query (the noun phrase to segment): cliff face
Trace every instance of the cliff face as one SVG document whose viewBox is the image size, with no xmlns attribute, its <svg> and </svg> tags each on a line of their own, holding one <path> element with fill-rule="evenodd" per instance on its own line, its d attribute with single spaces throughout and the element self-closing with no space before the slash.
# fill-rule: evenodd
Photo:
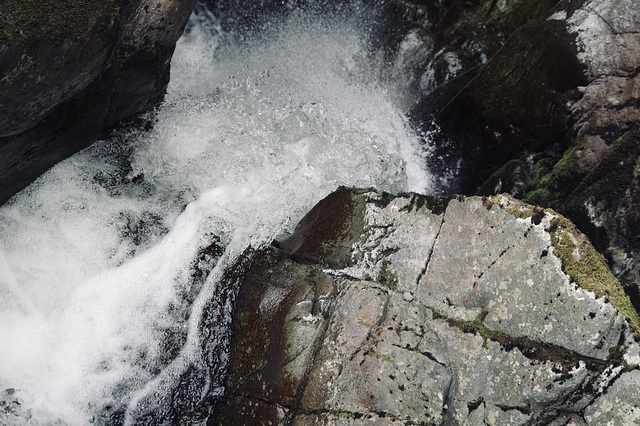
<svg viewBox="0 0 640 426">
<path fill-rule="evenodd" d="M 392 197 L 386 194 L 340 189 L 318 204 L 301 222 L 293 236 L 274 247 L 257 252 L 240 286 L 232 328 L 231 352 L 226 393 L 217 402 L 214 424 L 245 424 L 256 418 L 276 424 L 511 424 L 601 424 L 604 419 L 622 422 L 640 414 L 634 406 L 637 395 L 639 347 L 632 338 L 640 336 L 639 318 L 619 284 L 584 237 L 565 219 L 553 212 L 531 207 L 506 196 L 433 200 L 414 195 Z M 616 410 L 602 409 L 615 400 Z"/>
<path fill-rule="evenodd" d="M 169 77 L 169 65 L 174 47 L 197 0 L 180 1 L 148 0 L 110 0 L 98 3 L 82 0 L 68 2 L 34 2 L 5 1 L 0 8 L 0 94 L 0 204 L 5 201 L 54 164 L 90 144 L 104 131 L 114 127 L 120 120 L 132 118 L 136 114 L 154 107 L 162 100 Z"/>
</svg>

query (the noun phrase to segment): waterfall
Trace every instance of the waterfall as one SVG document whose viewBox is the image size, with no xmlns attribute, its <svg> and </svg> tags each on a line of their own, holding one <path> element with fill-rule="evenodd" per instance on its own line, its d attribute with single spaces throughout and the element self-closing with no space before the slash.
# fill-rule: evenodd
<svg viewBox="0 0 640 426">
<path fill-rule="evenodd" d="M 0 423 L 21 425 L 133 423 L 146 411 L 153 410 L 189 369 L 203 366 L 201 314 L 218 292 L 221 278 L 248 247 L 258 248 L 288 234 L 305 212 L 339 186 L 373 187 L 390 192 L 432 192 L 434 183 L 424 166 L 429 142 L 413 130 L 387 88 L 376 78 L 381 69 L 369 47 L 366 26 L 353 10 L 331 14 L 293 8 L 286 18 L 271 22 L 251 36 L 229 32 L 212 12 L 200 7 L 194 14 L 173 58 L 171 81 L 165 103 L 137 128 L 121 131 L 62 162 L 0 208 L 0 386 Z M 204 383 L 208 393 L 218 384 Z"/>
</svg>

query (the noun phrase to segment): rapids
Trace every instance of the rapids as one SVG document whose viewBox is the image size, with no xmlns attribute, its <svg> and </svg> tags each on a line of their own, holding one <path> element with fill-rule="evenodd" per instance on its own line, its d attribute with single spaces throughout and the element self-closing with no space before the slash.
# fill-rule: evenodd
<svg viewBox="0 0 640 426">
<path fill-rule="evenodd" d="M 377 80 L 381 66 L 372 58 L 365 27 L 353 14 L 293 10 L 286 20 L 277 20 L 250 37 L 224 30 L 216 15 L 201 6 L 194 14 L 174 56 L 167 99 L 157 111 L 144 117 L 145 125 L 120 131 L 55 166 L 0 209 L 0 404 L 0 424 L 46 424 L 134 423 L 139 412 L 154 409 L 142 402 L 167 392 L 189 366 L 201 363 L 199 319 L 204 305 L 215 293 L 220 275 L 247 246 L 259 247 L 290 232 L 305 212 L 339 185 L 376 188 L 390 192 L 411 191 L 430 193 L 435 183 L 423 164 L 429 151 L 428 138 L 415 132 L 393 100 L 393 93 Z M 180 347 L 167 355 L 167 334 L 179 336 Z M 193 282 L 194 269 L 210 272 L 208 278 Z M 202 254 L 213 244 L 221 247 L 219 256 Z"/>
</svg>

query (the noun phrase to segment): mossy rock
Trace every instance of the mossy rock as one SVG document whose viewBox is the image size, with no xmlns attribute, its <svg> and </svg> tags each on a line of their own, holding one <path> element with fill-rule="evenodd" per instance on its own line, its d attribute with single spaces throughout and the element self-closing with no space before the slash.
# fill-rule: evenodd
<svg viewBox="0 0 640 426">
<path fill-rule="evenodd" d="M 591 244 L 585 235 L 580 232 L 569 220 L 558 215 L 551 223 L 549 230 L 554 248 L 554 254 L 561 259 L 564 271 L 571 277 L 573 281 L 581 287 L 594 293 L 598 298 L 604 297 L 618 309 L 627 319 L 630 328 L 636 340 L 640 342 L 640 317 L 627 294 L 618 280 L 610 270 L 605 259 Z"/>
<path fill-rule="evenodd" d="M 529 176 L 527 180 L 527 187 L 529 191 L 523 198 L 524 202 L 545 207 L 557 207 L 558 203 L 566 198 L 567 195 L 577 186 L 584 175 L 578 168 L 573 165 L 572 156 L 577 147 L 572 147 L 565 152 L 563 156 L 553 167 L 550 172 L 545 174 L 544 171 L 548 166 L 548 159 L 544 159 L 534 167 L 533 171 Z"/>
<path fill-rule="evenodd" d="M 597 298 L 603 297 L 612 304 L 626 318 L 631 331 L 637 341 L 640 341 L 640 316 L 625 291 L 619 280 L 615 277 L 603 255 L 596 250 L 589 240 L 570 220 L 550 209 L 545 209 L 527 204 L 511 197 L 502 195 L 493 197 L 484 198 L 485 205 L 490 206 L 497 204 L 506 211 L 515 216 L 521 218 L 531 217 L 534 223 L 541 223 L 540 217 L 543 213 L 553 215 L 546 230 L 550 235 L 554 255 L 561 260 L 563 270 L 575 284 L 584 289 L 593 292 Z"/>
<path fill-rule="evenodd" d="M 516 197 L 520 197 L 525 194 L 526 184 L 526 178 L 531 167 L 524 158 L 517 158 L 509 161 L 499 169 L 488 179 L 482 184 L 476 192 L 476 195 L 494 195 L 500 193 L 506 192 Z"/>
<path fill-rule="evenodd" d="M 101 26 L 109 27 L 113 25 L 122 4 L 123 0 L 102 0 L 98 1 L 82 0 L 53 1 L 48 0 L 4 0 L 0 5 L 0 44 L 23 47 L 29 49 L 45 46 L 57 45 L 66 40 L 77 42 L 85 42 L 97 28 Z"/>
</svg>

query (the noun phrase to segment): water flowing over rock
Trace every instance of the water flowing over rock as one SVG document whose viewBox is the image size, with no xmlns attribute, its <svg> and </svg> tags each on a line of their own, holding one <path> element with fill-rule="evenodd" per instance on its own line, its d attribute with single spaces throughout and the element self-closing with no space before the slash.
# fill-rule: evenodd
<svg viewBox="0 0 640 426">
<path fill-rule="evenodd" d="M 639 414 L 635 407 L 639 348 L 632 336 L 639 337 L 639 317 L 603 260 L 570 222 L 553 212 L 535 208 L 508 197 L 436 199 L 410 194 L 395 197 L 377 192 L 340 189 L 321 201 L 300 223 L 291 237 L 257 253 L 240 287 L 232 328 L 230 362 L 225 396 L 218 398 L 212 424 L 245 424 L 255 419 L 274 424 L 567 424 L 598 424 L 604 418 L 620 423 Z M 614 403 L 622 409 L 607 410 Z"/>
<path fill-rule="evenodd" d="M 169 78 L 169 65 L 173 49 L 197 0 L 150 0 L 139 1 L 109 0 L 98 2 L 76 0 L 69 2 L 37 2 L 7 1 L 0 5 L 0 69 L 3 76 L 0 82 L 0 202 L 1 204 L 54 164 L 92 143 L 102 132 L 111 128 L 119 121 L 154 107 L 162 100 Z"/>
<path fill-rule="evenodd" d="M 395 42 L 387 43 L 386 56 L 392 64 L 389 78 L 406 92 L 403 99 L 414 120 L 429 128 L 434 115 L 440 137 L 429 162 L 430 168 L 438 174 L 449 175 L 443 182 L 443 192 L 473 192 L 484 172 L 509 157 L 514 149 L 506 143 L 497 148 L 484 139 L 485 121 L 494 117 L 485 117 L 483 106 L 493 104 L 491 115 L 501 115 L 501 127 L 509 127 L 503 122 L 516 119 L 510 114 L 519 114 L 521 118 L 531 112 L 517 103 L 546 104 L 541 98 L 553 88 L 540 92 L 538 82 L 549 78 L 545 72 L 556 67 L 554 74 L 572 76 L 572 69 L 556 68 L 563 64 L 547 62 L 551 52 L 560 58 L 565 50 L 560 33 L 545 29 L 541 34 L 536 26 L 558 0 L 540 1 L 525 0 L 460 2 L 456 1 L 426 2 L 404 0 L 398 3 L 405 21 L 404 34 L 396 35 Z M 465 98 L 465 94 L 477 85 L 482 88 L 475 102 Z M 486 75 L 493 76 L 494 80 L 479 84 Z M 537 39 L 542 35 L 547 39 L 544 44 Z M 563 47 L 558 53 L 553 52 L 557 46 Z M 504 79 L 504 74 L 511 74 L 512 78 Z M 502 109 L 510 111 L 506 114 L 500 113 Z M 511 108 L 515 103 L 519 108 Z"/>
<path fill-rule="evenodd" d="M 401 0 L 378 2 L 205 0 L 208 30 L 194 24 L 194 40 L 208 31 L 220 35 L 193 55 L 211 54 L 194 74 L 210 80 L 175 87 L 167 102 L 143 124 L 79 153 L 1 209 L 0 274 L 3 340 L 16 342 L 3 350 L 0 424 L 292 424 L 626 424 L 639 421 L 640 307 L 639 104 L 640 10 L 633 0 Z M 0 204 L 51 165 L 88 145 L 102 132 L 159 104 L 167 87 L 169 61 L 195 0 L 125 0 L 46 2 L 3 1 L 0 10 Z M 340 185 L 378 188 L 363 190 L 340 188 L 315 206 L 292 231 L 292 226 L 312 204 Z M 448 199 L 380 191 L 446 193 Z M 332 18 L 316 22 L 304 16 L 311 11 Z M 178 69 L 191 71 L 187 57 Z"/>
</svg>

